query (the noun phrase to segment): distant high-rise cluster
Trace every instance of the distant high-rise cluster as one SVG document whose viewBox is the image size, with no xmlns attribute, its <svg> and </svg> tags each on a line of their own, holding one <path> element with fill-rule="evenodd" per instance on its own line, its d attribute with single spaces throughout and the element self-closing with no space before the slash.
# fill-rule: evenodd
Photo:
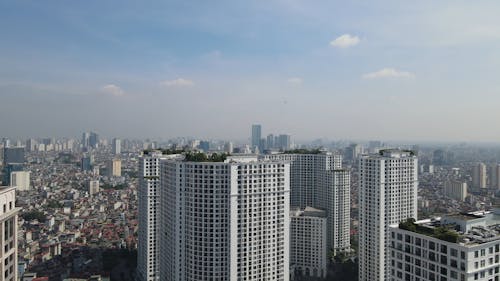
<svg viewBox="0 0 500 281">
<path fill-rule="evenodd" d="M 93 148 L 91 149 L 95 149 L 98 147 L 99 143 L 99 136 L 97 133 L 93 132 L 85 132 L 82 134 L 82 138 L 81 143 L 82 149 L 87 150 Z"/>
<path fill-rule="evenodd" d="M 266 150 L 279 150 L 283 151 L 288 150 L 292 148 L 291 136 L 287 134 L 281 134 L 277 135 L 269 134 L 266 138 L 262 138 L 262 129 L 261 125 L 255 124 L 257 125 L 252 125 L 251 144 L 253 150 L 255 151 L 262 152 Z"/>
</svg>

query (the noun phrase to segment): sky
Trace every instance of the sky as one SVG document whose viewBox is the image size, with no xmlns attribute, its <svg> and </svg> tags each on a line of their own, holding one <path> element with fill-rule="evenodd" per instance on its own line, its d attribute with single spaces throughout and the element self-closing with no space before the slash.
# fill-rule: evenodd
<svg viewBox="0 0 500 281">
<path fill-rule="evenodd" d="M 354 0 L 348 1 L 196 1 L 44 1 L 0 0 L 0 137 L 80 136 L 82 132 L 92 130 L 109 137 L 165 138 L 192 136 L 200 138 L 249 139 L 252 123 L 262 124 L 263 134 L 289 133 L 296 139 L 367 139 L 431 141 L 500 141 L 500 131 L 496 126 L 500 117 L 500 30 L 500 1 L 395 1 L 389 0 L 367 1 Z"/>
</svg>

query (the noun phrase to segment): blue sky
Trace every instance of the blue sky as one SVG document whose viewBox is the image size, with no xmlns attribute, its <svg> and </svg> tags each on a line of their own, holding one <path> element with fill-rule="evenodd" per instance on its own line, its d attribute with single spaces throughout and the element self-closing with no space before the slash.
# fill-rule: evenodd
<svg viewBox="0 0 500 281">
<path fill-rule="evenodd" d="M 0 1 L 0 121 L 0 133 L 12 137 L 41 136 L 78 136 L 82 130 L 96 130 L 107 136 L 134 137 L 164 137 L 186 136 L 243 139 L 249 136 L 251 123 L 262 123 L 264 133 L 290 133 L 298 139 L 324 137 L 340 139 L 454 140 L 495 141 L 500 139 L 500 131 L 494 128 L 500 117 L 500 95 L 498 81 L 500 62 L 500 3 L 496 1 L 420 1 L 410 4 L 403 1 L 356 1 Z"/>
</svg>

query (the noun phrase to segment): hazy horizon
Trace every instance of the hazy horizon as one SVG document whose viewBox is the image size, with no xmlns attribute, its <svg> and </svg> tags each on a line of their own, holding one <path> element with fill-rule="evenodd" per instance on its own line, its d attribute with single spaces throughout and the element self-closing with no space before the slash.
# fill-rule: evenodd
<svg viewBox="0 0 500 281">
<path fill-rule="evenodd" d="M 493 122 L 500 119 L 500 87 L 497 83 L 500 64 L 500 19 L 497 14 L 500 2 L 440 1 L 420 1 L 411 4 L 399 1 L 314 1 L 284 1 L 230 1 L 155 1 L 144 3 L 129 1 L 93 1 L 75 2 L 37 1 L 9 1 L 0 3 L 0 30 L 2 37 L 0 48 L 0 136 L 21 137 L 48 136 L 80 136 L 83 131 L 94 130 L 104 135 L 137 138 L 170 138 L 181 136 L 221 139 L 244 139 L 249 137 L 251 124 L 262 124 L 263 135 L 289 133 L 297 140 L 321 138 L 364 140 L 399 140 L 455 142 L 498 142 L 500 135 Z"/>
</svg>

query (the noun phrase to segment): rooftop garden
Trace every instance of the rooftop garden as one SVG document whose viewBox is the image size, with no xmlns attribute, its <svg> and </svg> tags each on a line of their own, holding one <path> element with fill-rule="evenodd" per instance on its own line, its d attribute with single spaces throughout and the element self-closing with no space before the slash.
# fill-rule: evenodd
<svg viewBox="0 0 500 281">
<path fill-rule="evenodd" d="M 143 150 L 143 154 L 147 155 L 151 152 L 155 151 L 159 151 L 163 153 L 161 154 L 167 155 L 176 154 L 180 154 L 185 152 L 185 150 L 181 149 L 164 149 L 160 148 L 158 149 L 147 149 Z"/>
<path fill-rule="evenodd" d="M 418 224 L 415 223 L 415 219 L 409 217 L 407 220 L 400 223 L 398 228 L 413 232 L 425 235 L 449 242 L 456 243 L 460 240 L 460 236 L 457 232 L 453 230 L 443 226 L 439 226 L 434 228 L 429 227 Z"/>
<path fill-rule="evenodd" d="M 315 149 L 296 149 L 284 151 L 283 153 L 290 154 L 319 154 L 323 152 L 318 148 Z"/>
<path fill-rule="evenodd" d="M 395 150 L 403 152 L 407 152 L 408 153 L 412 156 L 416 156 L 416 155 L 415 151 L 406 149 L 382 149 L 379 151 L 379 155 L 383 156 L 384 152 L 389 152 Z"/>
<path fill-rule="evenodd" d="M 210 155 L 208 155 L 202 152 L 188 152 L 186 153 L 185 154 L 185 161 L 196 162 L 224 162 L 230 154 L 224 153 L 213 153 Z"/>
</svg>

